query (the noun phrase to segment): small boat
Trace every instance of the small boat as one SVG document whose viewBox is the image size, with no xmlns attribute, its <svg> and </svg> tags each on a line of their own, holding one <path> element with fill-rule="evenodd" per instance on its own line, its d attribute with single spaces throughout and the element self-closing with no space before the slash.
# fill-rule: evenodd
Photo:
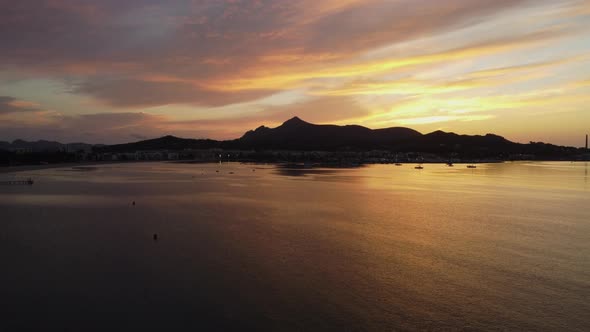
<svg viewBox="0 0 590 332">
<path fill-rule="evenodd" d="M 449 167 L 453 167 L 454 165 L 452 162 L 448 162 L 447 165 Z"/>
<path fill-rule="evenodd" d="M 402 166 L 402 164 L 400 163 L 395 163 L 395 166 Z"/>
<path fill-rule="evenodd" d="M 475 165 L 468 165 L 467 168 L 474 169 L 478 167 Z"/>
<path fill-rule="evenodd" d="M 419 163 L 420 164 L 413 168 L 420 170 L 424 169 L 424 167 L 422 165 L 423 159 L 424 161 L 423 157 L 419 157 L 418 159 L 417 157 L 417 160 Z"/>
</svg>

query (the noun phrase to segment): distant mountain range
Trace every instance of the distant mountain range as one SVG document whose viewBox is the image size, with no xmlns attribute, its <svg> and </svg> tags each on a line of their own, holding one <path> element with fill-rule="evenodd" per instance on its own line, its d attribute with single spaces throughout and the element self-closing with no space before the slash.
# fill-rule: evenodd
<svg viewBox="0 0 590 332">
<path fill-rule="evenodd" d="M 91 151 L 93 147 L 98 147 L 103 146 L 102 144 L 96 145 L 81 143 L 70 143 L 64 144 L 59 142 L 43 140 L 33 141 L 27 141 L 19 139 L 10 142 L 0 141 L 0 150 L 29 152 L 71 152 L 84 151 L 86 152 Z"/>
<path fill-rule="evenodd" d="M 505 156 L 515 154 L 526 154 L 542 156 L 563 156 L 579 154 L 583 150 L 571 147 L 565 147 L 542 143 L 523 144 L 512 142 L 494 134 L 481 135 L 461 135 L 440 131 L 424 134 L 410 128 L 396 127 L 381 129 L 371 129 L 356 125 L 339 126 L 335 125 L 319 125 L 306 122 L 295 116 L 276 128 L 261 127 L 247 132 L 239 139 L 221 141 L 206 139 L 187 139 L 170 136 L 124 144 L 93 146 L 84 143 L 64 144 L 47 141 L 28 142 L 20 140 L 9 143 L 0 141 L 0 149 L 9 150 L 30 148 L 34 151 L 53 149 L 65 149 L 71 151 L 92 149 L 97 153 L 120 152 L 130 152 L 152 150 L 184 150 L 188 149 L 201 150 L 211 149 L 244 150 L 340 151 L 357 151 L 386 150 L 398 152 L 419 152 L 441 154 L 454 154 L 476 156 Z"/>
<path fill-rule="evenodd" d="M 525 154 L 549 156 L 571 155 L 579 153 L 581 149 L 542 143 L 523 144 L 512 142 L 494 134 L 481 135 L 461 135 L 440 131 L 424 134 L 410 128 L 396 127 L 381 129 L 371 129 L 356 125 L 339 126 L 335 125 L 319 125 L 306 122 L 295 116 L 276 128 L 261 127 L 247 132 L 239 139 L 223 141 L 204 139 L 186 139 L 170 136 L 124 144 L 105 146 L 98 150 L 106 152 L 117 152 L 166 149 L 171 150 L 194 149 L 209 149 L 213 148 L 241 150 L 352 151 L 389 150 L 399 152 L 418 152 L 489 156 L 504 156 L 510 154 Z"/>
</svg>

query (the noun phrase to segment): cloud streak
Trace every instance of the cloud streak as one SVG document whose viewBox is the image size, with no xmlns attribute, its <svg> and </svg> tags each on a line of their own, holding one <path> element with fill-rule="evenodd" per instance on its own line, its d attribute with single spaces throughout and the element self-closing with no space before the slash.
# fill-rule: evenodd
<svg viewBox="0 0 590 332">
<path fill-rule="evenodd" d="M 0 96 L 0 114 L 18 113 L 25 112 L 33 112 L 41 110 L 37 104 L 30 102 L 19 100 L 13 97 L 7 96 Z"/>
<path fill-rule="evenodd" d="M 235 90 L 261 90 L 251 96 L 270 95 L 278 88 L 286 88 L 306 79 L 360 75 L 398 68 L 403 66 L 435 61 L 437 56 L 462 56 L 462 53 L 419 56 L 411 59 L 394 59 L 371 63 L 341 64 L 325 70 L 326 63 L 336 59 L 343 61 L 354 60 L 354 56 L 375 48 L 410 39 L 416 35 L 443 31 L 452 27 L 520 4 L 519 0 L 480 1 L 452 0 L 441 2 L 409 1 L 329 1 L 319 4 L 315 1 L 304 0 L 289 2 L 261 1 L 151 1 L 102 1 L 98 3 L 87 1 L 44 0 L 40 1 L 24 0 L 15 4 L 0 3 L 0 38 L 8 42 L 0 44 L 0 59 L 2 64 L 25 67 L 54 76 L 75 75 L 83 82 L 74 92 L 85 93 L 118 106 L 167 104 L 171 102 L 213 105 L 230 104 L 247 100 L 246 96 L 234 97 Z M 150 82 L 141 82 L 145 76 L 169 77 L 169 82 L 156 86 Z M 102 86 L 104 72 L 118 77 L 113 83 L 117 89 Z M 192 91 L 180 82 L 202 87 L 194 92 L 194 99 L 188 96 Z M 164 92 L 154 94 L 156 88 Z M 128 90 L 128 97 L 122 96 Z"/>
</svg>

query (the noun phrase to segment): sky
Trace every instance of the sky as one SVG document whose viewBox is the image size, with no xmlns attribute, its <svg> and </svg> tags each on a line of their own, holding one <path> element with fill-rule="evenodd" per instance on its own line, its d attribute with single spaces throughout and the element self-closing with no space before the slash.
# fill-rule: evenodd
<svg viewBox="0 0 590 332">
<path fill-rule="evenodd" d="M 437 130 L 468 134 L 496 133 L 516 142 L 540 141 L 563 145 L 583 146 L 585 134 L 590 133 L 590 0 L 192 0 L 0 0 L 0 141 L 49 139 L 63 142 L 120 143 L 168 135 L 195 138 L 234 139 L 261 125 L 273 127 L 296 115 L 312 124 L 357 124 L 372 128 L 404 126 L 426 133 Z"/>
</svg>

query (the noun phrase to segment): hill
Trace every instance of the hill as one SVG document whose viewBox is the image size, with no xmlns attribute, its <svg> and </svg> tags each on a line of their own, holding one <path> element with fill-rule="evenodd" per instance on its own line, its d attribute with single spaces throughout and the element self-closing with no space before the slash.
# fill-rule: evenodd
<svg viewBox="0 0 590 332">
<path fill-rule="evenodd" d="M 324 150 L 328 151 L 348 149 L 356 150 L 379 149 L 389 149 L 402 142 L 422 136 L 419 132 L 412 129 L 399 127 L 373 130 L 368 128 L 356 125 L 339 126 L 335 125 L 319 125 L 308 123 L 295 116 L 278 127 L 273 129 L 262 126 L 253 131 L 249 131 L 238 140 L 242 148 L 259 149 L 309 150 Z"/>
<path fill-rule="evenodd" d="M 11 143 L 9 142 L 0 141 L 0 150 L 13 151 L 43 153 L 62 152 L 75 152 L 82 151 L 86 152 L 91 151 L 93 147 L 98 146 L 84 143 L 70 143 L 64 144 L 59 142 L 43 140 L 33 141 L 29 141 L 18 139 Z"/>
<path fill-rule="evenodd" d="M 202 150 L 215 148 L 219 148 L 222 142 L 208 139 L 191 139 L 181 138 L 169 135 L 163 137 L 130 143 L 112 145 L 108 145 L 101 147 L 95 150 L 102 152 L 129 152 L 155 150 L 178 150 L 191 149 Z"/>
</svg>

